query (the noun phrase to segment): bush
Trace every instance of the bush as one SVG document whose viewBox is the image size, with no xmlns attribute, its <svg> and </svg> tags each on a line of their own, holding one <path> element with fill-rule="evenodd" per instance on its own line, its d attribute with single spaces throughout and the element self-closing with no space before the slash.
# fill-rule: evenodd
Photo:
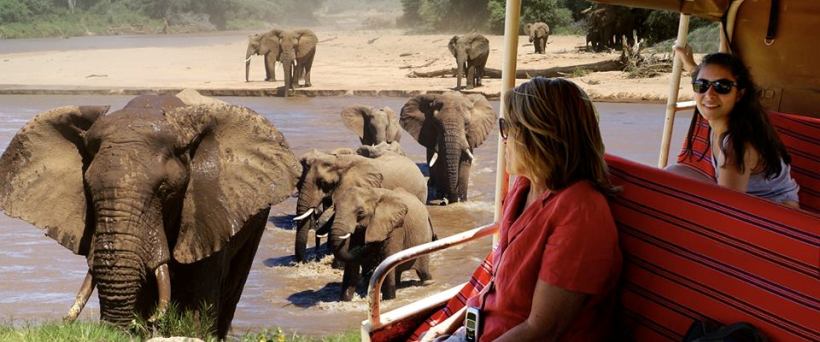
<svg viewBox="0 0 820 342">
<path fill-rule="evenodd" d="M 27 5 L 21 1 L 17 0 L 0 0 L 0 22 L 9 23 L 26 21 L 32 14 Z"/>
<path fill-rule="evenodd" d="M 540 22 L 544 22 L 549 25 L 551 32 L 568 31 L 570 26 L 573 22 L 571 11 L 563 6 L 559 0 L 522 0 L 521 19 L 521 32 L 523 32 L 523 28 L 526 23 Z M 504 29 L 506 0 L 491 0 L 489 6 L 490 10 L 489 27 L 492 32 L 502 34 Z"/>
<path fill-rule="evenodd" d="M 674 39 L 677 34 L 677 29 L 679 21 L 679 13 L 668 11 L 651 11 L 644 22 L 643 26 L 645 34 L 645 38 L 649 44 L 654 44 L 670 38 Z M 696 17 L 691 17 L 690 22 L 690 31 L 708 25 L 710 21 Z"/>
</svg>

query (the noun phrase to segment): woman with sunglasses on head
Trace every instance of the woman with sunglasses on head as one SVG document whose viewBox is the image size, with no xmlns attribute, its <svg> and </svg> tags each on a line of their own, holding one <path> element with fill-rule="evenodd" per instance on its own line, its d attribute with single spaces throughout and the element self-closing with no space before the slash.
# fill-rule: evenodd
<svg viewBox="0 0 820 342">
<path fill-rule="evenodd" d="M 613 335 L 610 329 L 615 301 L 614 292 L 622 261 L 616 229 L 606 198 L 617 190 L 610 184 L 604 157 L 604 147 L 593 105 L 584 91 L 570 81 L 537 77 L 505 94 L 505 117 L 499 121 L 501 135 L 505 142 L 508 173 L 517 177 L 504 201 L 497 248 L 493 252 L 493 279 L 478 295 L 468 299 L 466 308 L 428 331 L 421 341 L 439 340 L 455 331 L 446 341 L 609 341 Z"/>
<path fill-rule="evenodd" d="M 774 129 L 769 122 L 767 113 L 762 107 L 759 100 L 759 91 L 752 81 L 749 72 L 740 59 L 733 55 L 724 53 L 713 53 L 705 56 L 692 72 L 692 83 L 696 107 L 686 142 L 685 153 L 693 154 L 694 131 L 698 114 L 709 122 L 710 130 L 710 138 L 707 145 L 711 150 L 712 158 L 718 185 L 774 201 L 790 207 L 799 208 L 798 199 L 799 187 L 790 174 L 790 157 Z M 677 53 L 688 67 L 695 65 L 691 53 L 681 48 L 676 48 Z"/>
</svg>

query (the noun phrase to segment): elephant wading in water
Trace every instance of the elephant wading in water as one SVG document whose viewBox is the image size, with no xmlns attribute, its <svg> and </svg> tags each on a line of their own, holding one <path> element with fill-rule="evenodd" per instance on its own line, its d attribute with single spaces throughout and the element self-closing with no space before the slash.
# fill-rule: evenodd
<svg viewBox="0 0 820 342">
<path fill-rule="evenodd" d="M 489 40 L 481 34 L 471 33 L 460 36 L 453 36 L 448 44 L 449 50 L 456 59 L 457 67 L 457 83 L 456 90 L 461 89 L 461 79 L 466 69 L 466 77 L 467 89 L 471 89 L 477 86 L 482 86 L 481 81 L 489 54 Z"/>
<path fill-rule="evenodd" d="M 280 54 L 278 60 L 282 62 L 284 73 L 284 96 L 287 97 L 289 90 L 299 87 L 299 79 L 304 77 L 304 87 L 311 87 L 310 74 L 316 50 L 316 46 L 318 42 L 317 36 L 310 30 L 306 29 L 301 30 L 289 31 L 281 32 L 279 36 L 280 40 Z"/>
<path fill-rule="evenodd" d="M 402 107 L 400 118 L 400 125 L 422 145 L 426 147 L 428 164 L 430 168 L 430 178 L 428 186 L 431 190 L 432 197 L 427 201 L 433 203 L 441 199 L 443 204 L 467 200 L 470 169 L 474 158 L 472 151 L 483 143 L 494 126 L 497 116 L 487 100 L 480 94 L 462 94 L 455 91 L 439 95 L 427 94 L 413 97 Z"/>
<path fill-rule="evenodd" d="M 256 34 L 249 36 L 248 46 L 246 51 L 245 68 L 245 81 L 249 81 L 250 60 L 253 55 L 260 55 L 264 56 L 264 62 L 266 74 L 265 81 L 276 81 L 275 72 L 275 64 L 278 60 L 280 55 L 280 40 L 279 36 L 283 31 L 274 29 L 268 32 L 260 34 Z"/>
<path fill-rule="evenodd" d="M 318 250 L 321 237 L 328 232 L 324 230 L 333 223 L 332 213 L 323 212 L 334 207 L 333 193 L 344 192 L 355 186 L 393 189 L 401 186 L 421 201 L 425 201 L 427 194 L 427 186 L 421 172 L 414 162 L 408 158 L 391 152 L 383 152 L 376 158 L 368 158 L 350 153 L 340 153 L 330 154 L 314 150 L 305 154 L 301 159 L 303 170 L 297 187 L 299 191 L 296 212 L 295 260 L 302 262 L 306 260 L 306 248 L 309 229 L 316 229 L 316 246 Z M 327 227 L 317 227 L 321 217 L 327 220 Z"/>
<path fill-rule="evenodd" d="M 162 315 L 172 300 L 183 310 L 199 310 L 203 302 L 212 308 L 216 326 L 212 327 L 221 339 L 226 336 L 266 223 L 271 204 L 285 200 L 293 190 L 300 172 L 298 163 L 281 133 L 263 117 L 246 108 L 221 104 L 186 106 L 178 97 L 149 95 L 135 98 L 121 110 L 105 115 L 109 107 L 64 106 L 39 114 L 17 133 L 0 159 L 0 207 L 10 216 L 21 218 L 45 230 L 47 235 L 75 253 L 86 257 L 89 270 L 66 320 L 75 320 L 95 287 L 98 291 L 101 319 L 125 328 L 136 315 L 154 320 Z"/>
<path fill-rule="evenodd" d="M 535 52 L 537 54 L 544 54 L 545 50 L 548 40 L 550 32 L 549 26 L 543 22 L 537 22 L 535 23 L 529 23 L 525 25 L 525 30 L 529 37 L 529 42 L 533 43 Z"/>
<path fill-rule="evenodd" d="M 435 237 L 428 212 L 424 204 L 413 195 L 400 188 L 393 190 L 376 188 L 354 187 L 346 191 L 335 193 L 336 215 L 330 231 L 330 242 L 336 258 L 346 262 L 342 284 L 341 301 L 351 301 L 362 273 L 372 270 L 387 257 L 408 248 L 432 241 Z M 394 299 L 396 295 L 396 287 L 400 284 L 401 273 L 410 269 L 414 269 L 423 283 L 428 284 L 432 279 L 429 268 L 429 254 L 402 264 L 388 274 L 382 286 L 383 299 Z"/>
<path fill-rule="evenodd" d="M 368 106 L 358 105 L 353 105 L 345 108 L 341 113 L 342 120 L 345 126 L 359 137 L 362 145 L 376 145 L 384 142 L 388 144 L 399 141 L 401 136 L 400 128 L 397 115 L 388 106 L 380 109 Z"/>
</svg>

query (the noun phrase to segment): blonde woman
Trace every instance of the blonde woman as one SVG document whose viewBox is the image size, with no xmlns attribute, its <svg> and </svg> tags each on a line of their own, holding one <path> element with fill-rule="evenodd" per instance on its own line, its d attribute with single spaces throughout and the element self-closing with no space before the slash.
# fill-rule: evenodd
<svg viewBox="0 0 820 342">
<path fill-rule="evenodd" d="M 606 198 L 616 191 L 609 182 L 604 157 L 604 148 L 593 105 L 586 94 L 575 83 L 562 79 L 534 78 L 504 95 L 508 114 L 499 122 L 501 134 L 506 146 L 507 170 L 516 180 L 504 202 L 500 230 L 499 244 L 494 252 L 493 280 L 480 294 L 469 299 L 466 308 L 429 331 L 422 340 L 475 341 L 601 341 L 611 338 L 611 321 L 615 303 L 614 292 L 622 261 L 614 222 Z M 462 327 L 465 315 L 468 328 Z"/>
</svg>

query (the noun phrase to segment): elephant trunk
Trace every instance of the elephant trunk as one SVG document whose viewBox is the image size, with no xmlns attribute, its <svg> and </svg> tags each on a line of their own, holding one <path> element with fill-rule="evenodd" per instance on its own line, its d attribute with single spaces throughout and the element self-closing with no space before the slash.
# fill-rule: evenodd
<svg viewBox="0 0 820 342">
<path fill-rule="evenodd" d="M 356 257 L 356 255 L 350 251 L 350 242 L 354 235 L 349 232 L 354 231 L 357 224 L 356 220 L 351 216 L 355 214 L 348 214 L 338 208 L 331 228 L 329 242 L 336 258 L 345 262 L 353 261 Z"/>
<path fill-rule="evenodd" d="M 159 263 L 167 263 L 169 256 L 168 248 L 163 229 L 157 200 L 133 199 L 126 199 L 95 201 L 95 211 L 97 219 L 92 255 L 90 264 L 92 275 L 97 284 L 100 304 L 101 319 L 122 326 L 127 326 L 136 314 L 144 314 L 137 306 L 138 297 L 142 291 L 142 287 L 148 277 L 149 260 L 163 260 Z M 145 208 L 151 208 L 147 214 Z"/>
<path fill-rule="evenodd" d="M 448 202 L 456 202 L 460 200 L 458 196 L 458 184 L 459 168 L 463 147 L 455 134 L 445 134 L 444 143 L 445 159 L 447 170 L 448 185 L 447 198 Z M 455 128 L 447 127 L 445 132 L 456 132 Z"/>
<path fill-rule="evenodd" d="M 296 225 L 295 250 L 295 260 L 298 262 L 303 262 L 307 260 L 306 255 L 307 242 L 310 229 L 315 229 L 316 225 L 316 218 L 318 215 L 318 208 L 321 203 L 322 195 L 318 191 L 315 182 L 310 182 L 303 179 L 300 183 L 301 185 L 297 202 L 296 213 L 296 218 L 300 219 L 294 219 Z"/>
<path fill-rule="evenodd" d="M 290 59 L 282 60 L 283 67 L 284 73 L 284 97 L 288 97 L 289 89 L 295 89 L 294 83 L 299 81 L 294 79 L 294 70 L 295 72 L 294 60 Z"/>
<path fill-rule="evenodd" d="M 350 243 L 351 235 L 346 236 L 348 237 L 342 238 L 345 236 L 335 236 L 331 230 L 330 238 L 330 242 L 331 246 L 334 252 L 334 256 L 339 260 L 346 262 L 351 262 L 355 260 L 355 256 L 350 252 Z"/>
<path fill-rule="evenodd" d="M 461 82 L 462 78 L 465 74 L 466 60 L 467 59 L 466 52 L 458 52 L 457 55 L 456 59 L 457 63 L 457 85 L 456 89 L 461 89 Z"/>
</svg>

